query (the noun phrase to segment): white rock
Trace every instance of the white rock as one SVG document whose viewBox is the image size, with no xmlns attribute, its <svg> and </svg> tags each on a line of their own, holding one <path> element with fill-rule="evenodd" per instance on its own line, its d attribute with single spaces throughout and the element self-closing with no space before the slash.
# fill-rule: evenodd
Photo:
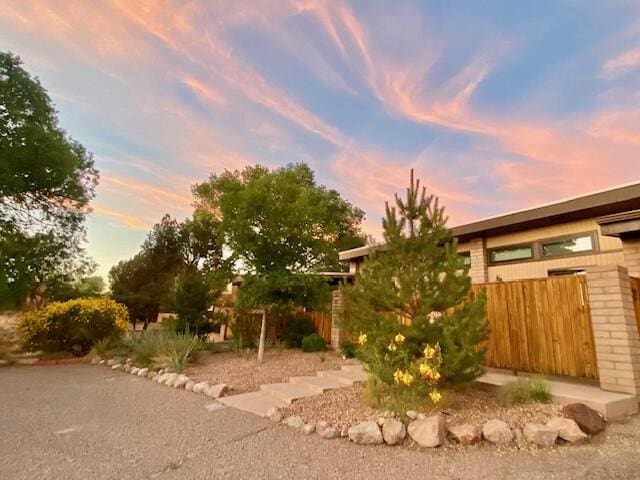
<svg viewBox="0 0 640 480">
<path fill-rule="evenodd" d="M 286 425 L 295 429 L 301 429 L 303 428 L 305 424 L 301 417 L 297 416 L 293 416 L 286 418 L 283 423 Z"/>
<path fill-rule="evenodd" d="M 107 362 L 107 366 L 113 366 L 120 363 L 117 360 L 113 359 L 109 359 Z"/>
<path fill-rule="evenodd" d="M 562 417 L 557 417 L 547 422 L 547 426 L 558 431 L 558 436 L 565 441 L 572 443 L 581 443 L 589 437 L 583 432 L 575 421 L 571 419 Z"/>
<path fill-rule="evenodd" d="M 409 419 L 414 420 L 418 419 L 418 412 L 417 412 L 413 410 L 408 410 L 406 413 L 406 415 Z"/>
<path fill-rule="evenodd" d="M 513 432 L 506 422 L 497 419 L 493 419 L 484 423 L 482 427 L 482 436 L 489 442 L 497 444 L 509 444 L 513 439 Z"/>
<path fill-rule="evenodd" d="M 147 378 L 152 379 L 158 375 L 158 373 L 157 371 L 149 370 L 149 371 L 146 376 Z"/>
<path fill-rule="evenodd" d="M 99 365 L 103 365 L 105 364 L 105 360 L 100 360 L 98 363 Z"/>
<path fill-rule="evenodd" d="M 176 377 L 176 378 L 173 382 L 173 387 L 176 388 L 183 388 L 190 379 L 188 376 L 181 374 Z"/>
<path fill-rule="evenodd" d="M 131 373 L 133 375 L 137 375 L 140 369 L 137 367 L 131 367 L 129 373 Z"/>
<path fill-rule="evenodd" d="M 91 364 L 97 364 L 102 360 L 98 357 L 93 357 L 91 361 Z"/>
<path fill-rule="evenodd" d="M 388 418 L 385 422 L 382 428 L 382 432 L 384 441 L 389 445 L 395 445 L 399 444 L 403 442 L 406 436 L 407 431 L 405 425 L 401 422 L 393 418 Z"/>
<path fill-rule="evenodd" d="M 187 391 L 191 391 L 193 390 L 193 386 L 197 383 L 195 381 L 191 380 L 185 384 L 185 390 Z"/>
<path fill-rule="evenodd" d="M 140 368 L 137 373 L 138 376 L 142 377 L 146 377 L 149 371 L 149 369 L 147 368 Z"/>
<path fill-rule="evenodd" d="M 384 442 L 382 433 L 377 423 L 373 421 L 365 421 L 351 427 L 348 430 L 349 439 L 356 444 L 365 445 L 374 445 L 381 444 Z"/>
<path fill-rule="evenodd" d="M 321 421 L 316 424 L 316 431 L 318 435 L 322 438 L 326 439 L 330 439 L 339 438 L 340 434 L 335 427 L 331 426 L 330 424 L 325 421 Z"/>
<path fill-rule="evenodd" d="M 122 365 L 120 364 L 115 364 L 111 366 L 112 370 L 120 370 L 122 367 Z"/>
<path fill-rule="evenodd" d="M 408 429 L 409 436 L 421 447 L 432 448 L 440 446 L 444 443 L 446 436 L 446 427 L 444 419 L 441 415 L 434 415 L 423 419 L 419 419 L 414 421 L 409 424 Z"/>
<path fill-rule="evenodd" d="M 382 427 L 387 419 L 388 418 L 383 417 L 379 417 L 377 420 L 377 422 L 378 426 Z"/>
<path fill-rule="evenodd" d="M 269 418 L 272 422 L 277 423 L 279 423 L 282 419 L 282 414 L 278 408 L 274 407 L 272 407 L 267 413 L 267 418 Z"/>
<path fill-rule="evenodd" d="M 196 383 L 193 387 L 193 392 L 196 393 L 203 393 L 204 391 L 209 389 L 209 385 L 208 382 L 198 382 L 200 383 Z"/>
<path fill-rule="evenodd" d="M 541 447 L 550 447 L 555 444 L 558 436 L 558 430 L 542 424 L 532 423 L 527 423 L 523 430 L 523 435 L 527 441 Z"/>
<path fill-rule="evenodd" d="M 302 428 L 302 432 L 307 435 L 311 435 L 315 430 L 315 424 L 311 423 L 312 424 L 305 424 Z"/>
<path fill-rule="evenodd" d="M 162 382 L 164 385 L 172 387 L 174 383 L 178 377 L 178 374 L 174 373 L 168 373 L 166 377 L 164 382 Z"/>
<path fill-rule="evenodd" d="M 450 426 L 448 430 L 453 439 L 459 443 L 463 445 L 470 445 L 475 443 L 481 440 L 482 431 L 480 427 L 469 424 L 463 424 L 459 425 Z"/>
<path fill-rule="evenodd" d="M 208 387 L 207 389 L 203 390 L 203 393 L 212 398 L 219 398 L 223 396 L 227 389 L 227 385 L 225 384 L 216 384 Z"/>
</svg>

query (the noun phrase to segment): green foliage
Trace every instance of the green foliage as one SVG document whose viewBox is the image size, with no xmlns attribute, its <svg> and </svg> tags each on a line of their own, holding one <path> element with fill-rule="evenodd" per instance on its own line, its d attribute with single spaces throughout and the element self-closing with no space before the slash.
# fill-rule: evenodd
<svg viewBox="0 0 640 480">
<path fill-rule="evenodd" d="M 92 156 L 80 144 L 69 137 L 59 126 L 56 111 L 47 93 L 38 80 L 23 69 L 20 58 L 9 53 L 0 52 L 0 308 L 20 308 L 27 302 L 36 302 L 49 298 L 50 291 L 90 271 L 93 265 L 87 260 L 81 247 L 84 236 L 83 222 L 98 179 Z"/>
<path fill-rule="evenodd" d="M 104 294 L 106 287 L 104 280 L 101 276 L 86 276 L 62 285 L 54 291 L 52 291 L 51 298 L 56 301 L 65 301 L 77 298 L 85 298 L 98 297 Z"/>
<path fill-rule="evenodd" d="M 345 312 L 343 322 L 345 329 L 356 338 L 361 334 L 358 355 L 376 377 L 399 395 L 406 390 L 412 390 L 425 397 L 428 393 L 436 403 L 440 396 L 436 389 L 437 385 L 469 382 L 483 372 L 484 351 L 480 346 L 487 336 L 484 295 L 470 296 L 470 278 L 462 259 L 457 253 L 455 241 L 446 227 L 446 217 L 436 198 L 414 181 L 412 173 L 406 200 L 401 200 L 396 194 L 396 207 L 386 206 L 386 217 L 383 221 L 385 247 L 372 252 L 365 266 L 357 275 L 353 286 L 344 288 Z"/>
<path fill-rule="evenodd" d="M 31 350 L 42 350 L 46 352 L 69 352 L 75 355 L 84 355 L 100 340 L 124 333 L 129 328 L 128 312 L 124 306 L 106 298 L 94 298 L 92 299 L 78 299 L 65 302 L 55 302 L 42 309 L 28 312 L 21 315 L 18 320 L 17 328 L 23 344 L 23 348 Z"/>
<path fill-rule="evenodd" d="M 349 341 L 345 341 L 340 344 L 340 350 L 342 354 L 345 358 L 356 358 L 357 346 L 355 343 Z"/>
<path fill-rule="evenodd" d="M 301 315 L 292 315 L 285 321 L 285 325 L 283 333 L 283 339 L 289 348 L 299 348 L 302 346 L 303 338 L 316 332 L 315 331 L 313 323 L 308 317 Z"/>
<path fill-rule="evenodd" d="M 212 305 L 214 300 L 210 283 L 206 276 L 197 271 L 190 271 L 181 275 L 178 279 L 175 296 L 175 306 L 174 310 L 177 314 L 177 331 L 190 332 L 200 336 L 205 336 L 211 332 L 213 328 L 213 324 L 209 310 Z"/>
<path fill-rule="evenodd" d="M 301 348 L 303 352 L 313 352 L 322 351 L 326 350 L 326 345 L 323 337 L 315 333 L 305 336 L 302 340 Z"/>
<path fill-rule="evenodd" d="M 501 404 L 508 405 L 534 403 L 551 403 L 551 398 L 548 383 L 543 376 L 532 376 L 532 377 L 503 385 L 498 392 L 498 399 Z"/>
</svg>

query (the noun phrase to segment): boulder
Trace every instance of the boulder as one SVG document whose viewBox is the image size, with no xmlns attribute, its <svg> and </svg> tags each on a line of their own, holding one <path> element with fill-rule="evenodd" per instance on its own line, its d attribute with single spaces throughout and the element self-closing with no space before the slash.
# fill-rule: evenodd
<svg viewBox="0 0 640 480">
<path fill-rule="evenodd" d="M 561 417 L 557 417 L 547 422 L 547 426 L 558 431 L 558 435 L 561 439 L 571 443 L 579 443 L 585 440 L 587 436 L 580 428 L 576 422 L 568 418 Z"/>
<path fill-rule="evenodd" d="M 316 424 L 316 431 L 321 438 L 328 439 L 332 439 L 339 438 L 340 434 L 337 429 L 325 421 L 321 421 Z"/>
<path fill-rule="evenodd" d="M 160 384 L 164 383 L 169 374 L 165 373 L 160 373 L 155 379 L 156 383 Z"/>
<path fill-rule="evenodd" d="M 116 360 L 114 359 L 110 359 L 108 360 L 107 361 L 107 366 L 113 366 L 120 363 Z"/>
<path fill-rule="evenodd" d="M 413 410 L 408 410 L 406 413 L 406 415 L 409 419 L 414 420 L 418 419 L 418 412 L 417 412 Z"/>
<path fill-rule="evenodd" d="M 196 393 L 203 393 L 204 391 L 209 389 L 209 385 L 208 382 L 198 382 L 200 383 L 196 383 L 193 387 L 193 392 Z"/>
<path fill-rule="evenodd" d="M 469 424 L 462 424 L 458 425 L 455 425 L 448 428 L 449 433 L 453 439 L 457 442 L 462 445 L 470 445 L 476 443 L 480 441 L 482 436 L 482 432 L 480 427 Z"/>
<path fill-rule="evenodd" d="M 302 428 L 302 432 L 307 435 L 311 435 L 315 430 L 315 424 L 311 423 L 312 424 L 305 424 Z"/>
<path fill-rule="evenodd" d="M 419 446 L 429 448 L 438 447 L 444 443 L 446 435 L 446 427 L 444 419 L 441 415 L 435 415 L 412 421 L 408 427 L 408 434 Z"/>
<path fill-rule="evenodd" d="M 156 371 L 151 370 L 146 374 L 147 378 L 152 379 L 158 375 L 158 372 Z"/>
<path fill-rule="evenodd" d="M 514 434 L 508 424 L 498 419 L 494 419 L 486 422 L 482 425 L 482 436 L 489 442 L 497 444 L 509 444 L 513 439 Z"/>
<path fill-rule="evenodd" d="M 573 404 L 569 404 L 563 407 L 562 412 L 565 416 L 576 422 L 576 423 L 583 432 L 589 435 L 594 435 L 604 430 L 607 425 L 600 414 L 586 405 L 581 403 L 575 403 Z"/>
<path fill-rule="evenodd" d="M 122 365 L 118 363 L 111 366 L 112 371 L 113 370 L 120 370 L 122 367 Z"/>
<path fill-rule="evenodd" d="M 164 382 L 160 382 L 165 384 L 164 385 L 172 387 L 174 383 L 178 378 L 178 374 L 176 373 L 167 373 Z"/>
<path fill-rule="evenodd" d="M 93 357 L 91 360 L 91 364 L 97 364 L 101 361 L 100 357 Z"/>
<path fill-rule="evenodd" d="M 195 381 L 191 380 L 185 384 L 185 390 L 187 391 L 191 391 L 193 390 L 193 386 L 197 383 Z"/>
<path fill-rule="evenodd" d="M 105 364 L 105 360 L 103 359 L 98 362 L 99 365 L 103 365 Z"/>
<path fill-rule="evenodd" d="M 212 398 L 217 398 L 215 399 L 222 397 L 225 393 L 227 389 L 227 385 L 225 384 L 217 384 L 209 386 L 209 388 L 203 390 L 203 393 L 208 396 Z"/>
<path fill-rule="evenodd" d="M 173 382 L 173 387 L 176 388 L 183 388 L 190 379 L 188 376 L 181 374 L 176 377 L 176 378 Z"/>
<path fill-rule="evenodd" d="M 387 418 L 382 428 L 382 432 L 383 438 L 386 444 L 391 445 L 395 445 L 399 444 L 403 442 L 406 436 L 407 431 L 405 425 L 400 421 L 393 418 Z"/>
<path fill-rule="evenodd" d="M 267 418 L 269 418 L 272 422 L 277 423 L 279 423 L 282 419 L 282 414 L 278 408 L 274 407 L 272 407 L 267 413 Z"/>
<path fill-rule="evenodd" d="M 301 417 L 297 416 L 292 416 L 285 419 L 283 423 L 288 426 L 295 429 L 301 429 L 303 428 L 305 424 Z"/>
<path fill-rule="evenodd" d="M 149 371 L 149 369 L 147 368 L 140 368 L 137 373 L 138 376 L 142 377 L 146 377 Z"/>
<path fill-rule="evenodd" d="M 387 419 L 386 417 L 379 417 L 377 420 L 377 425 L 381 427 L 382 427 Z"/>
<path fill-rule="evenodd" d="M 555 445 L 558 435 L 558 430 L 557 430 L 546 425 L 535 423 L 527 423 L 523 429 L 523 435 L 527 441 L 540 447 L 550 447 Z"/>
<path fill-rule="evenodd" d="M 137 367 L 127 367 L 128 373 L 131 373 L 133 375 L 137 375 L 140 369 Z"/>
<path fill-rule="evenodd" d="M 348 429 L 348 435 L 350 440 L 357 444 L 364 445 L 373 445 L 382 444 L 384 441 L 383 436 L 377 423 L 373 421 L 365 421 L 353 426 Z"/>
</svg>

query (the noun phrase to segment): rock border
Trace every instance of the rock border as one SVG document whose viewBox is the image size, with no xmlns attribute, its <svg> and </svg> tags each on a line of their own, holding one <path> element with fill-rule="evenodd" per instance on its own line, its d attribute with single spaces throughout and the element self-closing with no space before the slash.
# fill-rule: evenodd
<svg viewBox="0 0 640 480">
<path fill-rule="evenodd" d="M 116 359 L 102 359 L 98 357 L 94 357 L 91 361 L 91 365 L 99 365 L 108 367 L 114 371 L 118 371 L 143 378 L 149 379 L 154 382 L 159 384 L 178 389 L 183 389 L 198 394 L 203 394 L 210 398 L 217 399 L 223 397 L 226 393 L 229 387 L 225 384 L 210 384 L 207 382 L 199 382 L 183 374 L 172 372 L 167 369 L 156 370 L 144 367 L 138 367 L 134 365 L 132 359 L 129 358 L 122 362 Z"/>
</svg>

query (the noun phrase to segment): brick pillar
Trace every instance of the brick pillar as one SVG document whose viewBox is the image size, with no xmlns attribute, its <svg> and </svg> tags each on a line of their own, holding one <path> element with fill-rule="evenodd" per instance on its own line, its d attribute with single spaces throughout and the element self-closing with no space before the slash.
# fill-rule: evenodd
<svg viewBox="0 0 640 480">
<path fill-rule="evenodd" d="M 484 238 L 477 238 L 470 241 L 470 251 L 471 265 L 469 271 L 469 275 L 473 284 L 485 283 L 488 282 L 488 264 L 486 246 Z"/>
<path fill-rule="evenodd" d="M 588 268 L 587 279 L 592 324 L 595 343 L 600 385 L 603 390 L 640 395 L 640 341 L 630 286 L 628 271 L 625 267 L 613 265 Z"/>
<path fill-rule="evenodd" d="M 339 289 L 332 292 L 331 331 L 331 348 L 339 351 L 340 345 L 344 338 L 344 332 L 342 332 L 339 326 L 339 322 L 341 319 L 344 308 L 342 293 Z"/>
<path fill-rule="evenodd" d="M 622 238 L 623 247 L 625 266 L 628 270 L 631 276 L 640 278 L 640 239 L 632 239 L 628 238 L 626 239 Z"/>
</svg>

